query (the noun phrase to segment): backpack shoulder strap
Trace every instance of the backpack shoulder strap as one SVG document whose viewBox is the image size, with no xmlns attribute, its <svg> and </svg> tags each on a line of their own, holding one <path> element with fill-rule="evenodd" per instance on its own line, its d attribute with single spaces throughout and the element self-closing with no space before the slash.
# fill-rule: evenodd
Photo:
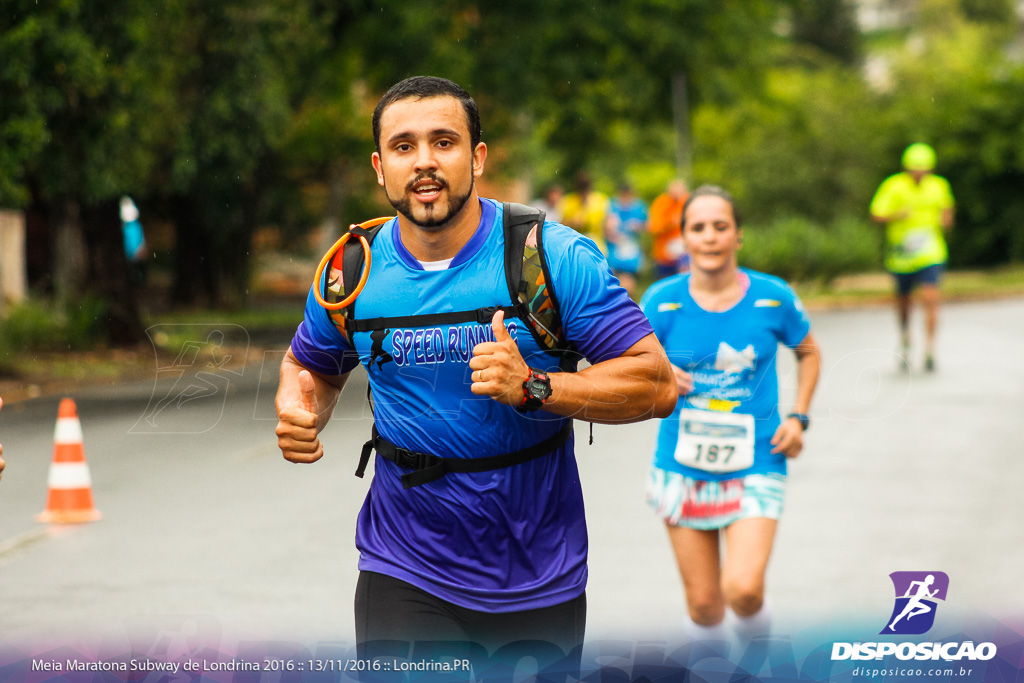
<svg viewBox="0 0 1024 683">
<path fill-rule="evenodd" d="M 365 261 L 365 257 L 361 240 L 350 238 L 332 260 L 323 298 L 331 304 L 342 300 L 357 287 Z M 354 319 L 355 300 L 350 305 L 338 311 L 330 311 L 330 319 L 350 343 L 352 343 L 351 334 L 346 325 L 347 321 Z M 367 228 L 352 226 L 349 231 L 354 235 L 365 237 L 370 246 L 380 230 L 386 223 Z"/>
<path fill-rule="evenodd" d="M 505 263 L 507 284 L 513 303 L 521 305 L 524 310 L 522 316 L 527 328 L 542 349 L 559 358 L 559 365 L 563 371 L 576 371 L 576 354 L 570 353 L 572 347 L 564 333 L 557 297 L 553 287 L 551 275 L 544 254 L 543 239 L 544 211 L 520 204 L 505 202 L 503 206 L 503 227 L 505 239 Z"/>
</svg>

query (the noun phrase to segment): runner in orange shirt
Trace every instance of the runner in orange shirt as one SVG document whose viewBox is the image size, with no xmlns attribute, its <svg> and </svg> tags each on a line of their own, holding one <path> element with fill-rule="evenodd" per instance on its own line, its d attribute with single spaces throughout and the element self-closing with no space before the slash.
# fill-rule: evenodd
<svg viewBox="0 0 1024 683">
<path fill-rule="evenodd" d="M 689 269 L 689 259 L 684 249 L 681 225 L 683 207 L 689 195 L 686 183 L 679 178 L 669 182 L 666 192 L 658 196 L 651 205 L 649 211 L 649 230 L 653 237 L 652 257 L 655 263 L 655 275 L 658 280 Z"/>
</svg>

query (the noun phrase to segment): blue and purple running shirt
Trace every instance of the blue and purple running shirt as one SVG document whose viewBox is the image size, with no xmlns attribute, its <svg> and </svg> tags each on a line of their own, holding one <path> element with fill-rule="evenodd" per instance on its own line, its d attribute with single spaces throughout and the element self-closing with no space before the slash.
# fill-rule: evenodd
<svg viewBox="0 0 1024 683">
<path fill-rule="evenodd" d="M 485 612 L 520 611 L 559 604 L 580 596 L 586 586 L 588 544 L 583 501 L 572 439 L 553 453 L 519 465 L 480 473 L 452 473 L 434 482 L 404 490 L 399 477 L 408 471 L 381 457 L 375 458 L 375 474 L 357 521 L 356 544 L 360 552 L 359 569 L 394 576 L 454 604 Z M 477 343 L 494 340 L 490 323 L 428 326 L 355 333 L 354 352 L 310 291 L 303 321 L 290 345 L 301 364 L 326 376 L 347 372 L 360 363 L 368 370 L 377 427 L 383 437 L 404 448 L 446 457 L 485 457 L 514 451 L 539 443 L 557 432 L 567 419 L 542 411 L 526 414 L 470 391 L 472 349 Z M 481 198 L 482 218 L 475 234 L 444 270 L 425 270 L 402 245 L 397 218 L 382 227 L 372 245 L 373 261 L 367 284 L 356 304 L 357 319 L 462 311 L 511 303 L 505 276 L 501 204 Z M 643 314 L 617 282 L 595 243 L 557 222 L 545 224 L 543 232 L 544 250 L 567 336 L 581 356 L 594 364 L 620 355 L 653 330 Z M 530 367 L 557 372 L 557 358 L 542 351 L 519 318 L 506 318 L 505 324 Z"/>
</svg>

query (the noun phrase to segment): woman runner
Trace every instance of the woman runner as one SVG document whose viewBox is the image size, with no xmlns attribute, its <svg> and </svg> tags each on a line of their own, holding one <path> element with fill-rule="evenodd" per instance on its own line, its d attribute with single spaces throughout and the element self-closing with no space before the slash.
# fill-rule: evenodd
<svg viewBox="0 0 1024 683">
<path fill-rule="evenodd" d="M 661 421 L 656 450 L 647 485 L 647 499 L 666 524 L 684 585 L 688 610 L 687 633 L 696 640 L 727 640 L 726 610 L 731 610 L 730 622 L 741 639 L 767 633 L 771 617 L 765 599 L 765 573 L 784 499 L 787 459 L 799 456 L 809 421 L 807 415 L 820 370 L 820 353 L 801 302 L 789 286 L 777 277 L 738 267 L 737 253 L 743 243 L 739 215 L 731 196 L 719 187 L 701 186 L 689 196 L 682 213 L 683 240 L 691 259 L 691 271 L 653 284 L 640 303 L 673 364 L 679 396 L 673 415 Z M 796 353 L 798 386 L 793 411 L 780 420 L 776 355 L 780 342 Z M 724 560 L 719 547 L 724 538 Z"/>
</svg>

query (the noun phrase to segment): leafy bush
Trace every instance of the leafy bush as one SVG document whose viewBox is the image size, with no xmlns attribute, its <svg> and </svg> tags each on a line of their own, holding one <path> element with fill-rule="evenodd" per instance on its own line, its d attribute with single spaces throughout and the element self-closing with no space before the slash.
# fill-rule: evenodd
<svg viewBox="0 0 1024 683">
<path fill-rule="evenodd" d="M 52 309 L 38 302 L 26 301 L 11 309 L 0 326 L 0 332 L 5 346 L 13 350 L 23 350 L 36 349 L 40 350 L 58 348 L 62 339 L 64 326 L 59 316 L 54 315 Z"/>
<path fill-rule="evenodd" d="M 103 341 L 107 302 L 95 296 L 87 296 L 67 307 L 66 311 L 55 311 L 51 305 L 40 301 L 28 300 L 12 308 L 0 324 L 0 348 L 9 352 L 26 351 L 80 350 L 92 347 Z"/>
<path fill-rule="evenodd" d="M 735 196 L 743 213 L 753 223 L 766 225 L 793 215 L 824 224 L 831 224 L 844 215 L 866 215 L 873 192 L 888 172 L 898 171 L 885 149 L 884 122 L 872 105 L 877 98 L 855 71 L 827 67 L 815 71 L 789 66 L 769 71 L 763 95 L 728 105 L 704 105 L 694 114 L 695 186 L 705 181 L 723 186 Z"/>
<path fill-rule="evenodd" d="M 76 302 L 68 305 L 65 317 L 65 331 L 68 348 L 76 350 L 90 348 L 104 341 L 107 329 L 106 320 L 109 305 L 107 301 L 94 295 L 86 295 Z"/>
<path fill-rule="evenodd" d="M 781 277 L 789 281 L 805 281 L 815 279 L 827 282 L 840 275 L 879 269 L 881 256 L 881 232 L 865 222 L 852 217 L 842 217 L 829 226 L 824 226 L 799 217 L 783 217 L 764 227 L 751 226 L 744 229 L 744 244 L 739 254 L 740 263 L 745 266 Z"/>
<path fill-rule="evenodd" d="M 948 179 L 957 201 L 956 228 L 950 236 L 950 266 L 962 268 L 1024 262 L 1024 145 L 1024 63 L 1019 58 L 1016 24 L 995 19 L 1014 9 L 1002 0 L 922 0 L 910 27 L 870 37 L 871 79 L 866 79 L 861 70 L 818 59 L 787 43 L 764 57 L 769 61 L 762 89 L 735 101 L 703 102 L 693 112 L 694 174 L 699 182 L 713 182 L 729 189 L 752 224 L 782 226 L 785 216 L 802 216 L 846 235 L 842 216 L 866 216 L 872 195 L 885 177 L 898 171 L 901 153 L 911 141 L 929 142 L 939 154 L 936 172 Z M 813 244 L 801 242 L 798 246 L 779 246 L 781 256 L 791 256 L 792 249 L 813 250 Z M 808 264 L 784 262 L 798 271 Z"/>
</svg>

